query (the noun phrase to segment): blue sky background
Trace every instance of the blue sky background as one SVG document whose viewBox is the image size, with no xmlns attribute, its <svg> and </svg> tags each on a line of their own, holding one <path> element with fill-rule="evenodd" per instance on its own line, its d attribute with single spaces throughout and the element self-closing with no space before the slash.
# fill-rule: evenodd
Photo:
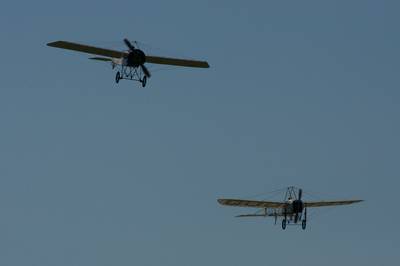
<svg viewBox="0 0 400 266">
<path fill-rule="evenodd" d="M 80 266 L 135 265 L 145 266 L 346 265 L 389 265 L 398 262 L 400 214 L 398 210 L 400 129 L 399 120 L 400 20 L 398 14 L 400 4 L 396 1 L 48 1 L 2 1 L 0 5 L 1 58 L 0 115 L 0 265 Z M 91 44 L 123 48 L 121 41 L 125 36 L 154 46 L 144 51 L 164 51 L 168 54 L 209 60 L 211 69 L 178 69 L 154 72 L 145 90 L 136 83 L 124 81 L 116 86 L 110 65 L 88 61 L 86 55 L 45 47 L 46 42 L 62 39 Z M 307 231 L 291 226 L 284 232 L 269 219 L 238 220 L 232 217 L 247 210 L 217 206 L 217 197 L 245 197 L 295 184 L 326 199 L 361 198 L 367 200 L 362 204 L 318 212 L 309 222 Z"/>
</svg>

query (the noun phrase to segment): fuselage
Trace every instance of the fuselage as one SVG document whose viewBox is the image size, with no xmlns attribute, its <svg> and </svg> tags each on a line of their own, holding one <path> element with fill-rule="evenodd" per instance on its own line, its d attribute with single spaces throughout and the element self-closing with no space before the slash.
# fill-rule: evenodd
<svg viewBox="0 0 400 266">
<path fill-rule="evenodd" d="M 267 208 L 265 213 L 269 216 L 286 216 L 289 218 L 296 214 L 300 214 L 303 212 L 304 208 L 304 204 L 305 203 L 300 200 L 296 200 L 290 199 L 285 202 L 285 205 L 281 208 Z"/>
<path fill-rule="evenodd" d="M 119 58 L 114 58 L 112 59 L 112 63 L 115 65 L 121 65 L 129 67 L 133 67 L 135 68 L 145 63 L 146 59 L 145 53 L 141 50 L 137 49 L 134 50 L 129 52 L 126 56 Z"/>
</svg>

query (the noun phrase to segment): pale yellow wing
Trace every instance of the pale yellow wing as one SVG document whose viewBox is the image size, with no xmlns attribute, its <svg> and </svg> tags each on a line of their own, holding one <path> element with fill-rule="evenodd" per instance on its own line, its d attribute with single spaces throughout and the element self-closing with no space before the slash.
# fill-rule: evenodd
<svg viewBox="0 0 400 266">
<path fill-rule="evenodd" d="M 280 208 L 285 206 L 285 203 L 281 202 L 258 201 L 251 200 L 231 199 L 218 199 L 218 202 L 222 205 L 240 207 L 244 207 L 263 208 Z"/>
<path fill-rule="evenodd" d="M 356 203 L 364 201 L 362 200 L 344 200 L 342 201 L 328 201 L 310 202 L 305 202 L 305 206 L 308 207 L 325 207 L 332 206 L 347 205 Z"/>
<path fill-rule="evenodd" d="M 107 49 L 92 46 L 81 44 L 65 41 L 56 41 L 47 44 L 48 46 L 53 47 L 70 50 L 86 53 L 91 54 L 103 56 L 113 58 L 120 58 L 127 54 L 124 52 Z"/>
<path fill-rule="evenodd" d="M 117 51 L 88 45 L 71 42 L 65 41 L 57 41 L 46 44 L 52 48 L 53 47 L 70 50 L 91 54 L 103 56 L 113 58 L 121 58 L 128 55 L 126 52 Z M 146 56 L 146 62 L 148 63 L 170 65 L 188 67 L 209 68 L 209 64 L 205 61 L 194 60 L 173 58 L 154 56 Z"/>
<path fill-rule="evenodd" d="M 193 60 L 183 59 L 173 58 L 154 56 L 150 56 L 146 55 L 146 61 L 147 63 L 158 64 L 169 65 L 187 67 L 208 68 L 209 68 L 209 66 L 208 62 L 204 61 Z"/>
</svg>

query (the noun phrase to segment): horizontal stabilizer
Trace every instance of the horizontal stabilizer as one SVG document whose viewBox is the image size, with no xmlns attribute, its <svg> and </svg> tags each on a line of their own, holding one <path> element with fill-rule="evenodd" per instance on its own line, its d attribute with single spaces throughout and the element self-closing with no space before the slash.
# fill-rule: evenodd
<svg viewBox="0 0 400 266">
<path fill-rule="evenodd" d="M 245 214 L 243 215 L 239 215 L 235 216 L 236 218 L 249 217 L 268 217 L 264 214 Z"/>
</svg>

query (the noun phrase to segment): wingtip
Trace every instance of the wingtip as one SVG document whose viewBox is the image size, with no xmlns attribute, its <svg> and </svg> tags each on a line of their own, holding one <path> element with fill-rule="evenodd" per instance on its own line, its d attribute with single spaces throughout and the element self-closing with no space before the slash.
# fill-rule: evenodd
<svg viewBox="0 0 400 266">
<path fill-rule="evenodd" d="M 52 47 L 53 47 L 58 43 L 61 41 L 52 41 L 54 42 L 50 42 L 45 45 Z"/>
<path fill-rule="evenodd" d="M 356 199 L 358 200 L 352 200 L 354 201 L 350 204 L 360 203 L 365 201 L 363 200 L 362 200 Z"/>
<path fill-rule="evenodd" d="M 47 46 L 56 47 L 56 48 L 60 48 L 59 46 L 71 44 L 73 44 L 73 43 L 66 41 L 60 40 L 56 40 L 58 41 L 54 41 L 47 43 Z"/>
</svg>

